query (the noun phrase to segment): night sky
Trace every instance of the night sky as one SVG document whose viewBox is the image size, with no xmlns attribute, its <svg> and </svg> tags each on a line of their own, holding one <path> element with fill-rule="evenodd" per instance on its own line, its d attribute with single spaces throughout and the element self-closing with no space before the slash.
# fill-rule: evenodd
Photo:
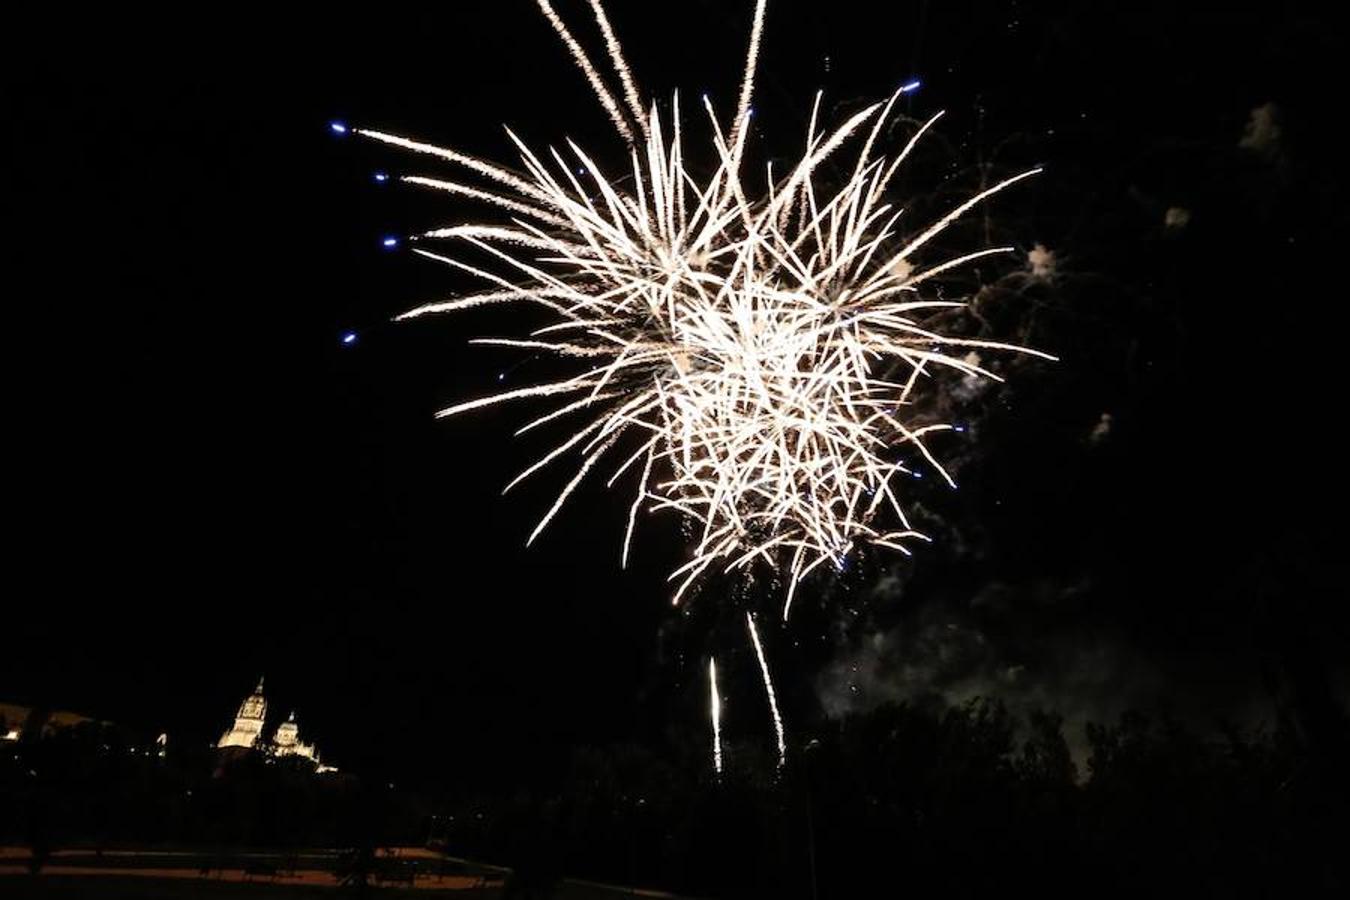
<svg viewBox="0 0 1350 900">
<path fill-rule="evenodd" d="M 472 335 L 519 335 L 509 312 L 391 324 L 393 314 L 468 287 L 450 271 L 380 247 L 381 238 L 454 222 L 465 208 L 372 178 L 373 172 L 436 174 L 433 164 L 329 132 L 334 118 L 514 161 L 502 123 L 538 145 L 572 136 L 606 160 L 622 151 L 549 27 L 527 0 L 291 10 L 231 5 L 179 19 L 132 12 L 23 18 L 7 29 L 9 262 L 5 263 L 10 584 L 0 622 L 0 701 L 47 705 L 213 741 L 258 676 L 338 765 L 415 780 L 509 777 L 574 745 L 704 728 L 693 677 L 720 635 L 715 614 L 673 615 L 664 578 L 685 552 L 675 521 L 645 519 L 630 572 L 617 565 L 628 497 L 593 486 L 527 552 L 523 542 L 561 485 L 558 472 L 502 499 L 499 489 L 550 443 L 511 439 L 527 409 L 434 421 L 437 408 L 538 376 L 525 355 L 466 346 Z M 911 561 L 874 557 L 839 578 L 811 583 L 793 629 L 773 632 L 791 725 L 933 690 L 951 699 L 994 693 L 1017 710 L 1046 704 L 1078 723 L 1138 706 L 1201 721 L 1266 721 L 1278 708 L 1281 654 L 1305 657 L 1332 693 L 1346 694 L 1343 242 L 1347 196 L 1335 71 L 1346 50 L 1334 24 L 1293 4 L 1247 12 L 1166 4 L 831 2 L 771 2 L 752 147 L 760 160 L 797 151 L 817 87 L 831 122 L 917 77 L 906 115 L 949 114 L 905 185 L 936 208 L 979 182 L 1043 163 L 1046 173 L 990 207 L 998 235 L 1023 251 L 991 277 L 1017 269 L 1038 242 L 1055 251 L 1059 283 L 1020 300 L 1012 313 L 1061 363 L 1011 366 L 1009 389 L 968 400 L 980 443 L 947 446 L 962 478 L 957 494 L 926 482 L 914 490 L 940 541 Z M 612 3 L 611 16 L 649 95 L 708 93 L 731 106 L 752 3 L 696 0 L 680 4 Z M 734 585 L 709 585 L 694 607 L 713 610 Z M 583 3 L 559 5 L 590 38 Z"/>
</svg>

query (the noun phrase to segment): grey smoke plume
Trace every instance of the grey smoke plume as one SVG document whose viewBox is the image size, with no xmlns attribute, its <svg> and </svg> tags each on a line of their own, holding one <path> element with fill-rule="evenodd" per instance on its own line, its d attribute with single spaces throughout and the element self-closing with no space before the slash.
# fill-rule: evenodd
<svg viewBox="0 0 1350 900">
<path fill-rule="evenodd" d="M 936 696 L 953 705 L 978 697 L 1000 700 L 1020 720 L 1037 708 L 1063 716 L 1065 738 L 1081 771 L 1089 753 L 1084 727 L 1091 722 L 1112 723 L 1129 709 L 1168 714 L 1205 729 L 1222 719 L 1251 727 L 1270 719 L 1270 706 L 1252 698 L 1262 696 L 1255 671 L 1218 678 L 1203 666 L 1188 672 L 1186 662 L 1161 662 L 1108 623 L 1083 620 L 1069 612 L 1091 585 L 1044 582 L 1027 585 L 991 584 L 962 602 L 931 602 L 909 612 L 898 624 L 847 639 L 845 648 L 817 675 L 817 697 L 828 716 L 840 717 L 884 704 Z M 897 579 L 879 581 L 875 592 L 878 600 L 901 589 Z"/>
</svg>

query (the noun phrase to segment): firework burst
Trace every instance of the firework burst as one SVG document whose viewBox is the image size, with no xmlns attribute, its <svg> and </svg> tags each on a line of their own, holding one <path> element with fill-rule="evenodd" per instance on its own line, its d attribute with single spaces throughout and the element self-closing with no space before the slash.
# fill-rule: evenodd
<svg viewBox="0 0 1350 900">
<path fill-rule="evenodd" d="M 786 619 L 796 586 L 823 562 L 838 565 L 861 545 L 908 553 L 910 543 L 927 540 L 906 514 L 899 478 L 923 465 L 952 481 L 925 441 L 952 426 L 925 418 L 923 394 L 941 389 L 943 372 L 997 380 L 972 350 L 1044 354 L 1015 345 L 948 335 L 930 325 L 937 310 L 964 305 L 928 294 L 925 285 L 956 267 L 1011 247 L 987 247 L 922 267 L 915 255 L 974 205 L 1037 171 L 1023 173 L 982 192 L 925 227 L 902 229 L 903 213 L 888 197 L 897 172 L 934 117 L 891 159 L 874 153 L 900 92 L 830 129 L 820 128 L 818 95 L 800 161 L 786 173 L 742 174 L 766 0 L 757 0 L 736 114 L 725 127 L 705 96 L 701 104 L 716 161 L 710 176 L 687 167 L 680 97 L 673 98 L 668 119 L 643 99 L 600 0 L 588 0 L 620 84 L 622 102 L 547 0 L 536 1 L 574 58 L 628 149 L 626 163 L 609 171 L 575 142 L 539 154 L 507 130 L 520 153 L 521 172 L 461 153 L 368 129 L 358 134 L 447 162 L 462 174 L 456 178 L 408 176 L 403 181 L 483 204 L 496 212 L 491 221 L 453 225 L 423 234 L 414 252 L 470 275 L 484 286 L 477 293 L 413 309 L 402 318 L 517 302 L 547 309 L 554 321 L 527 336 L 480 339 L 478 343 L 540 351 L 575 361 L 575 375 L 451 405 L 442 417 L 527 398 L 548 398 L 556 405 L 521 428 L 518 435 L 552 422 L 573 422 L 566 438 L 508 484 L 507 490 L 554 463 L 576 461 L 564 487 L 528 538 L 534 541 L 588 476 L 598 470 L 608 486 L 626 479 L 635 485 L 621 549 L 625 566 L 639 514 L 669 509 L 692 523 L 692 556 L 671 574 L 676 604 L 704 575 L 766 566 L 784 576 Z M 827 160 L 836 168 L 849 146 L 848 176 L 823 190 L 816 173 Z"/>
</svg>

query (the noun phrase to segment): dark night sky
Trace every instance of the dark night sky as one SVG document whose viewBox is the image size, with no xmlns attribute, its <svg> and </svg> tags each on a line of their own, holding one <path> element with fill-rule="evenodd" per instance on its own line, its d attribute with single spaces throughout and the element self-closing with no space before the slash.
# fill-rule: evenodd
<svg viewBox="0 0 1350 900">
<path fill-rule="evenodd" d="M 336 117 L 510 160 L 503 122 L 538 144 L 570 134 L 601 155 L 617 151 L 577 72 L 527 0 L 294 11 L 233 5 L 170 20 L 139 13 L 21 17 L 10 30 L 4 65 L 11 153 L 3 203 L 16 226 L 6 267 L 11 578 L 0 626 L 0 700 L 41 703 L 212 738 L 259 673 L 339 763 L 420 777 L 433 767 L 506 773 L 581 740 L 651 735 L 669 722 L 689 728 L 680 663 L 701 655 L 697 628 L 672 628 L 663 576 L 682 551 L 672 522 L 650 522 L 633 572 L 617 570 L 625 500 L 592 490 L 529 552 L 522 545 L 557 478 L 503 499 L 497 493 L 540 445 L 509 439 L 523 411 L 436 423 L 435 409 L 531 373 L 507 354 L 465 346 L 475 333 L 511 333 L 513 323 L 489 316 L 393 325 L 392 314 L 464 287 L 450 272 L 378 248 L 380 235 L 448 222 L 462 210 L 370 179 L 372 170 L 435 171 L 398 153 L 331 137 L 325 123 Z M 961 493 L 920 498 L 952 524 L 949 545 L 908 564 L 883 559 L 839 585 L 816 585 L 800 635 L 795 706 L 800 719 L 933 687 L 954 696 L 1004 687 L 1013 703 L 1045 702 L 1084 717 L 1160 700 L 1240 716 L 1267 701 L 1268 618 L 1301 622 L 1292 642 L 1327 660 L 1345 656 L 1340 341 L 1346 325 L 1339 253 L 1347 195 L 1330 86 L 1344 47 L 1332 22 L 1289 6 L 1248 12 L 1156 4 L 877 3 L 771 3 L 757 112 L 760 156 L 797 149 L 816 87 L 834 116 L 918 76 L 911 115 L 947 109 L 934 176 L 988 162 L 998 174 L 1045 162 L 1047 175 L 994 210 L 1019 247 L 1048 243 L 1072 279 L 1043 333 L 1064 360 L 1053 372 L 1022 368 Z M 729 104 L 752 4 L 693 0 L 683 4 L 609 4 L 647 92 L 706 91 Z M 1254 108 L 1275 103 L 1282 137 L 1264 152 L 1238 147 Z M 1191 210 L 1184 235 L 1164 234 L 1165 209 Z M 1103 412 L 1113 417 L 1109 436 L 1089 439 Z"/>
</svg>

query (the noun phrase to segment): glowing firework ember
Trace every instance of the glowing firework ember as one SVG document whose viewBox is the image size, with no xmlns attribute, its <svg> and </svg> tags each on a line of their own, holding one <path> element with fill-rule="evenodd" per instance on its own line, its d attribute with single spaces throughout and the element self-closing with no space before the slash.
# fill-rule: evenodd
<svg viewBox="0 0 1350 900">
<path fill-rule="evenodd" d="M 710 708 L 710 715 L 713 733 L 713 751 L 714 769 L 719 775 L 722 770 L 721 719 L 721 704 L 718 686 L 715 660 L 709 660 Z"/>
<path fill-rule="evenodd" d="M 925 419 L 924 392 L 938 390 L 942 373 L 998 379 L 980 365 L 973 350 L 1038 351 L 940 333 L 927 324 L 936 310 L 964 305 L 931 297 L 923 286 L 959 265 L 1013 248 L 986 248 L 923 266 L 914 261 L 918 252 L 971 207 L 1035 171 L 1007 179 L 902 240 L 897 229 L 902 212 L 886 199 L 890 183 L 930 121 L 893 160 L 873 153 L 900 93 L 860 111 L 832 131 L 818 127 L 818 96 L 800 163 L 756 192 L 742 173 L 765 1 L 758 0 L 736 116 L 725 129 L 706 97 L 702 104 L 717 161 L 714 172 L 701 178 L 687 169 L 679 95 L 665 121 L 654 104 L 646 108 L 600 0 L 589 0 L 621 87 L 622 103 L 547 0 L 537 2 L 570 51 L 629 150 L 627 164 L 612 173 L 569 139 L 566 152 L 536 153 L 508 131 L 521 154 L 522 174 L 465 154 L 362 128 L 358 134 L 443 160 L 477 182 L 406 176 L 404 181 L 494 207 L 505 222 L 455 225 L 427 232 L 415 252 L 466 273 L 485 284 L 480 292 L 414 309 L 401 318 L 523 301 L 545 308 L 556 321 L 522 338 L 482 339 L 478 343 L 543 351 L 583 364 L 575 375 L 457 404 L 439 413 L 448 416 L 514 400 L 548 398 L 557 404 L 517 433 L 557 421 L 576 421 L 565 440 L 520 474 L 506 489 L 568 455 L 577 467 L 528 539 L 534 541 L 590 472 L 608 461 L 607 483 L 637 479 L 621 553 L 625 566 L 639 512 L 673 510 L 693 524 L 694 553 L 672 576 L 675 603 L 709 571 L 732 572 L 763 564 L 785 576 L 784 618 L 801 580 L 827 560 L 841 567 L 849 554 L 866 545 L 909 553 L 908 543 L 929 539 L 910 524 L 896 481 L 922 464 L 952 481 L 924 441 L 953 426 Z M 818 169 L 855 141 L 862 143 L 838 187 L 825 190 L 816 185 Z M 428 240 L 459 248 L 434 253 Z"/>
</svg>

